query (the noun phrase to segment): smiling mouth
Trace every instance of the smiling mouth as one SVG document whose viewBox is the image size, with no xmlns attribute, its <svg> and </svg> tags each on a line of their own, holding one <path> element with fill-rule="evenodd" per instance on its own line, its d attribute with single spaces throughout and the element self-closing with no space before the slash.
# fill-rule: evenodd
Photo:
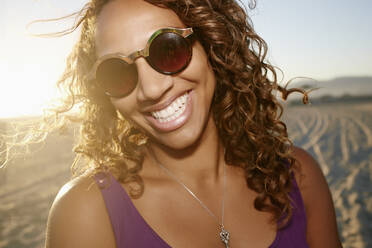
<svg viewBox="0 0 372 248">
<path fill-rule="evenodd" d="M 161 123 L 163 123 L 171 121 L 175 119 L 181 115 L 185 110 L 186 108 L 186 104 L 189 96 L 188 92 L 185 92 L 185 94 L 175 99 L 170 105 L 163 109 L 158 111 L 151 112 L 151 114 L 155 119 Z"/>
</svg>

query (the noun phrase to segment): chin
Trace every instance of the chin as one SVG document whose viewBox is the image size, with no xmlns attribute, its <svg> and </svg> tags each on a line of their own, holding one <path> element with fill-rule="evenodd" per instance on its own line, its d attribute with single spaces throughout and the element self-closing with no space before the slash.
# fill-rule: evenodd
<svg viewBox="0 0 372 248">
<path fill-rule="evenodd" d="M 199 119 L 200 121 L 197 126 L 190 127 L 185 127 L 168 134 L 155 137 L 151 139 L 153 143 L 161 145 L 162 147 L 170 150 L 179 151 L 187 149 L 192 149 L 193 147 L 197 147 L 201 140 L 205 139 L 209 132 L 214 127 L 214 122 L 212 116 L 207 115 L 210 117 L 205 122 L 200 120 L 204 118 Z"/>
<path fill-rule="evenodd" d="M 196 145 L 197 144 L 200 137 L 201 131 L 202 130 L 198 131 L 194 130 L 183 130 L 179 133 L 171 135 L 166 135 L 166 137 L 155 137 L 151 139 L 150 139 L 152 143 L 158 144 L 162 146 L 164 148 L 166 148 L 170 150 L 182 150 L 190 148 Z"/>
</svg>

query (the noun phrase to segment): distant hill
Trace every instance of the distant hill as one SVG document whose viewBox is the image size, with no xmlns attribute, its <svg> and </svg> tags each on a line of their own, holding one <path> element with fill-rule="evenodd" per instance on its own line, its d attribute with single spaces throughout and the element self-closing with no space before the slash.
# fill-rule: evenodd
<svg viewBox="0 0 372 248">
<path fill-rule="evenodd" d="M 291 83 L 288 88 L 300 87 L 305 89 L 318 88 L 320 89 L 314 91 L 310 93 L 311 99 L 314 99 L 328 97 L 336 98 L 345 96 L 350 97 L 356 96 L 359 97 L 372 96 L 372 77 L 340 77 L 325 81 L 317 80 L 302 80 L 300 79 Z"/>
</svg>

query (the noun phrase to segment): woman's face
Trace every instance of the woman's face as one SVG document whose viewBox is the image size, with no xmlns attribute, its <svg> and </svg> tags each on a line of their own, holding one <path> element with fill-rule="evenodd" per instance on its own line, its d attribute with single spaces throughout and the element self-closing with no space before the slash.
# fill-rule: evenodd
<svg viewBox="0 0 372 248">
<path fill-rule="evenodd" d="M 205 52 L 200 43 L 197 41 L 193 43 L 191 61 L 187 68 L 178 74 L 170 75 L 165 75 L 155 71 L 142 56 L 135 60 L 138 72 L 138 82 L 136 87 L 129 95 L 119 98 L 111 98 L 111 102 L 121 113 L 127 119 L 134 123 L 148 135 L 152 141 L 173 149 L 182 149 L 194 144 L 204 130 L 211 130 L 207 127 L 213 123 L 210 107 L 215 87 L 215 77 Z M 127 56 L 135 51 L 143 49 L 151 35 L 159 29 L 168 27 L 185 28 L 185 26 L 174 12 L 168 9 L 160 8 L 139 0 L 116 0 L 110 2 L 104 7 L 97 20 L 96 44 L 98 57 L 108 54 L 119 52 Z"/>
</svg>

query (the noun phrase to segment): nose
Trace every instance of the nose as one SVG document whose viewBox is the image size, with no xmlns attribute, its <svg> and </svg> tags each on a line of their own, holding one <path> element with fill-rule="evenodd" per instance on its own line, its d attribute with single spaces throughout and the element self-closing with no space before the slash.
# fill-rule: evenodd
<svg viewBox="0 0 372 248">
<path fill-rule="evenodd" d="M 144 58 L 140 58 L 135 61 L 137 66 L 138 74 L 138 83 L 137 100 L 141 102 L 148 101 L 154 101 L 160 99 L 167 92 L 172 88 L 174 84 L 173 77 L 170 75 L 166 75 L 158 72 L 150 66 Z"/>
</svg>

